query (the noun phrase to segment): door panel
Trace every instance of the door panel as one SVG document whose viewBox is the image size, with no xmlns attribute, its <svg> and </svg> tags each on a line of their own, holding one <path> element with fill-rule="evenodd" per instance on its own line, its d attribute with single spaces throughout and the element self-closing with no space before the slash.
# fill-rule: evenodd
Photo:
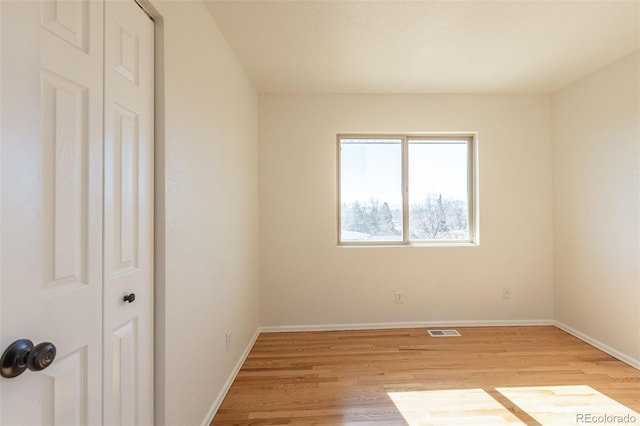
<svg viewBox="0 0 640 426">
<path fill-rule="evenodd" d="M 0 346 L 2 350 L 15 340 L 26 337 L 36 343 L 48 340 L 57 346 L 57 358 L 49 369 L 36 373 L 28 371 L 13 379 L 0 379 L 1 423 L 5 425 L 44 424 L 100 424 L 102 417 L 102 197 L 103 25 L 103 8 L 100 2 L 54 1 L 39 2 L 1 1 L 2 112 L 1 203 L 1 313 Z"/>
<path fill-rule="evenodd" d="M 119 420 L 119 424 L 136 425 L 140 416 L 136 403 L 139 386 L 138 387 L 137 373 L 140 369 L 137 342 L 139 337 L 137 330 L 137 322 L 135 318 L 113 331 L 113 359 L 112 374 L 114 386 L 112 386 L 113 394 L 113 417 Z"/>
<path fill-rule="evenodd" d="M 139 135 L 138 114 L 116 103 L 113 107 L 114 121 L 112 148 L 113 161 L 112 165 L 113 179 L 114 241 L 113 264 L 113 277 L 117 278 L 136 271 L 138 267 L 138 250 L 139 225 L 138 206 L 139 201 L 138 192 L 138 169 Z"/>
<path fill-rule="evenodd" d="M 152 340 L 153 328 L 152 308 L 153 302 L 153 92 L 153 23 L 134 2 L 107 2 L 105 9 L 105 162 L 104 249 L 105 365 L 113 367 L 105 372 L 105 393 L 104 416 L 106 424 L 152 424 L 153 415 L 152 386 L 153 364 Z M 123 297 L 133 292 L 136 298 L 133 303 L 124 302 Z"/>
<path fill-rule="evenodd" d="M 42 13 L 41 12 L 42 21 L 42 26 L 60 38 L 70 43 L 80 49 L 86 52 L 88 47 L 87 26 L 89 7 L 87 2 L 80 0 L 48 0 L 41 3 Z"/>
<path fill-rule="evenodd" d="M 44 228 L 44 240 L 52 243 L 44 246 L 45 283 L 44 296 L 48 298 L 59 294 L 73 291 L 87 284 L 87 273 L 88 269 L 86 253 L 88 241 L 88 212 L 86 200 L 87 175 L 88 167 L 85 155 L 89 148 L 87 135 L 88 125 L 87 89 L 61 77 L 45 71 L 42 80 L 42 111 L 43 183 L 43 203 L 53 207 L 46 212 Z"/>
<path fill-rule="evenodd" d="M 61 358 L 57 358 L 54 364 L 42 372 L 43 376 L 44 411 L 46 420 L 43 424 L 69 425 L 87 424 L 87 405 L 84 400 L 87 393 L 87 374 L 86 347 L 83 347 Z"/>
</svg>

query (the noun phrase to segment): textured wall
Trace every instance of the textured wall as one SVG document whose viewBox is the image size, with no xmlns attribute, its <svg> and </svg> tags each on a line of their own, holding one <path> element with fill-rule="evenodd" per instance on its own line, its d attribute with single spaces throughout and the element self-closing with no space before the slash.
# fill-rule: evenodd
<svg viewBox="0 0 640 426">
<path fill-rule="evenodd" d="M 258 277 L 257 97 L 253 88 L 202 2 L 157 1 L 153 3 L 162 15 L 164 67 L 164 133 L 158 155 L 158 222 L 163 229 L 157 234 L 158 242 L 156 345 L 157 379 L 156 424 L 195 425 L 203 421 L 258 327 L 259 298 Z M 231 351 L 225 352 L 225 333 L 229 329 L 233 334 Z"/>
<path fill-rule="evenodd" d="M 605 344 L 640 363 L 640 68 L 639 63 L 640 53 L 629 55 L 554 94 L 552 98 L 552 112 L 554 143 L 553 157 L 554 195 L 554 242 L 555 316 L 558 321 Z"/>
<path fill-rule="evenodd" d="M 266 326 L 372 323 L 407 321 L 450 321 L 551 320 L 553 315 L 550 99 L 549 95 L 517 96 L 421 96 L 259 95 L 260 254 L 261 258 L 261 323 Z M 337 247 L 336 242 L 336 133 L 434 132 L 438 131 L 477 131 L 479 136 L 479 176 L 480 246 L 474 247 Z M 405 291 L 405 304 L 394 304 L 394 289 Z M 511 287 L 511 299 L 507 301 L 502 298 L 502 287 Z"/>
</svg>

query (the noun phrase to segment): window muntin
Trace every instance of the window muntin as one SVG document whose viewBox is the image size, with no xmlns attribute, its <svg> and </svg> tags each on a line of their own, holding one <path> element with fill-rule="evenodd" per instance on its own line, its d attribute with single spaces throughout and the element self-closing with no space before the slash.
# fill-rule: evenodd
<svg viewBox="0 0 640 426">
<path fill-rule="evenodd" d="M 338 135 L 338 188 L 339 192 L 338 221 L 338 244 L 343 245 L 446 244 L 473 244 L 477 242 L 475 224 L 474 161 L 475 152 L 474 137 L 470 135 L 450 136 L 356 136 Z"/>
</svg>

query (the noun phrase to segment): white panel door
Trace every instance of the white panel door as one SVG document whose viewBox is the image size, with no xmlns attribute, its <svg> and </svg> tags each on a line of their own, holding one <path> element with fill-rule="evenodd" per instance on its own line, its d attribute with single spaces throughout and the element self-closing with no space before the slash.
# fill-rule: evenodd
<svg viewBox="0 0 640 426">
<path fill-rule="evenodd" d="M 105 13 L 105 216 L 104 258 L 105 314 L 104 330 L 105 340 L 105 395 L 104 414 L 105 424 L 132 425 L 150 425 L 153 418 L 153 347 L 152 343 L 153 325 L 152 313 L 153 295 L 153 95 L 154 88 L 153 53 L 154 24 L 133 1 L 106 1 Z M 136 299 L 128 303 L 123 297 L 134 294 Z"/>
<path fill-rule="evenodd" d="M 48 0 L 44 2 L 2 0 L 0 4 L 1 74 L 0 171 L 1 240 L 0 283 L 0 352 L 17 339 L 27 338 L 35 344 L 45 341 L 52 342 L 57 348 L 57 356 L 51 366 L 39 372 L 27 371 L 13 379 L 0 378 L 0 425 L 54 425 L 99 424 L 102 420 L 102 300 L 103 112 L 103 3 L 68 0 Z"/>
<path fill-rule="evenodd" d="M 153 355 L 152 351 L 153 263 L 153 23 L 133 1 L 65 0 L 24 1 L 0 0 L 0 288 L 0 353 L 17 339 L 28 338 L 36 344 L 45 341 L 55 343 L 58 353 L 50 367 L 38 372 L 27 371 L 15 378 L 0 378 L 0 425 L 122 425 L 126 424 L 147 425 L 153 424 Z M 123 296 L 135 294 L 136 299 L 125 302 Z"/>
</svg>

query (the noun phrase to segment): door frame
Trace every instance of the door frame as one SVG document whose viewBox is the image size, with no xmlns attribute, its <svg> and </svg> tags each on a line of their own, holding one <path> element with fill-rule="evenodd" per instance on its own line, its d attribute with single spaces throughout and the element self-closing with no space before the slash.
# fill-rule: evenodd
<svg viewBox="0 0 640 426">
<path fill-rule="evenodd" d="M 153 168 L 154 172 L 154 205 L 153 209 L 154 219 L 153 269 L 154 295 L 152 316 L 153 330 L 153 361 L 154 369 L 153 378 L 154 384 L 153 399 L 154 411 L 153 416 L 155 424 L 165 424 L 164 408 L 166 399 L 165 383 L 165 354 L 164 350 L 165 338 L 164 334 L 165 326 L 165 297 L 166 293 L 165 268 L 165 148 L 165 144 L 164 49 L 164 22 L 163 17 L 155 7 L 152 0 L 134 0 L 154 23 L 154 154 Z"/>
</svg>

